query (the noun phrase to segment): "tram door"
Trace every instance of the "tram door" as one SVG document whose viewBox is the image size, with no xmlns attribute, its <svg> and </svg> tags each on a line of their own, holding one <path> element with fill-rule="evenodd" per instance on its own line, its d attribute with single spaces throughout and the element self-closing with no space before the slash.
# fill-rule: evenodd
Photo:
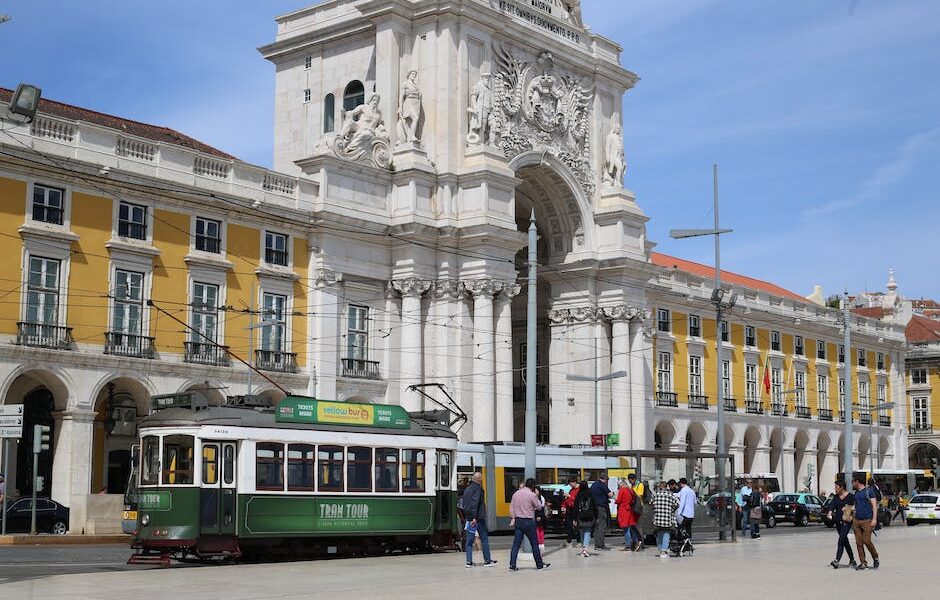
<svg viewBox="0 0 940 600">
<path fill-rule="evenodd" d="M 202 445 L 202 483 L 200 495 L 200 530 L 202 535 L 227 535 L 235 533 L 236 494 L 236 446 L 235 442 L 215 441 L 204 441 Z"/>
</svg>

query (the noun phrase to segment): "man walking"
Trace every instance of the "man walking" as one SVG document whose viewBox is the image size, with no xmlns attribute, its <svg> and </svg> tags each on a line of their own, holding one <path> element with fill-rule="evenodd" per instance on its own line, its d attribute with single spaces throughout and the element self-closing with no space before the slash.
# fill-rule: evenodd
<svg viewBox="0 0 940 600">
<path fill-rule="evenodd" d="M 509 570 L 517 571 L 517 557 L 524 537 L 528 539 L 530 544 L 537 569 L 541 570 L 549 567 L 551 563 L 543 563 L 537 538 L 535 516 L 535 512 L 542 508 L 542 504 L 535 492 L 536 483 L 534 478 L 528 478 L 523 486 L 512 495 L 510 506 L 510 525 L 514 527 L 514 539 L 511 549 Z"/>
<path fill-rule="evenodd" d="M 740 499 L 738 503 L 742 514 L 742 535 L 746 534 L 749 528 L 751 539 L 757 539 L 760 537 L 759 530 L 760 519 L 751 519 L 750 513 L 753 508 L 761 506 L 761 498 L 757 490 L 754 486 L 753 480 L 748 480 L 742 487 L 740 491 Z"/>
<path fill-rule="evenodd" d="M 566 546 L 570 544 L 575 547 L 580 537 L 578 531 L 578 521 L 575 509 L 575 503 L 579 489 L 578 484 L 578 479 L 573 476 L 569 476 L 567 486 L 568 490 L 562 504 L 565 511 L 565 520 Z"/>
<path fill-rule="evenodd" d="M 678 495 L 679 505 L 677 513 L 679 523 L 679 527 L 684 535 L 681 534 L 679 539 L 691 539 L 692 535 L 692 525 L 695 515 L 695 507 L 697 503 L 697 496 L 688 483 L 687 479 L 683 477 L 679 481 L 679 491 Z"/>
<path fill-rule="evenodd" d="M 472 477 L 472 481 L 463 493 L 463 512 L 467 523 L 466 550 L 466 568 L 472 568 L 474 565 L 472 560 L 474 537 L 479 535 L 484 559 L 484 566 L 493 566 L 497 561 L 491 559 L 490 549 L 488 541 L 487 518 L 486 507 L 482 485 L 482 476 L 481 472 L 475 472 Z"/>
<path fill-rule="evenodd" d="M 652 498 L 653 516 L 653 525 L 655 529 L 656 540 L 660 558 L 668 558 L 669 554 L 670 531 L 676 524 L 676 512 L 679 506 L 678 498 L 668 489 L 666 482 L 660 481 Z"/>
<path fill-rule="evenodd" d="M 866 557 L 865 548 L 871 553 L 873 561 L 872 568 L 876 569 L 880 566 L 878 553 L 871 539 L 872 532 L 877 524 L 877 495 L 875 491 L 865 485 L 865 474 L 854 474 L 853 479 L 853 487 L 855 491 L 855 517 L 853 521 L 853 531 L 855 536 L 859 563 L 856 570 L 864 570 L 869 568 Z"/>
<path fill-rule="evenodd" d="M 591 496 L 598 508 L 598 516 L 595 525 L 595 550 L 610 550 L 606 545 L 605 538 L 607 527 L 610 517 L 609 499 L 613 496 L 613 492 L 609 489 L 608 484 L 609 479 L 607 475 L 603 474 L 591 485 L 590 490 Z"/>
</svg>

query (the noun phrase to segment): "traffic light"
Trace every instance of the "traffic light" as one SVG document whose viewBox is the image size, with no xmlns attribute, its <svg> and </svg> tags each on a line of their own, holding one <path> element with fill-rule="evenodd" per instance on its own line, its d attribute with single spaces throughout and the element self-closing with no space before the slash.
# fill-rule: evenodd
<svg viewBox="0 0 940 600">
<path fill-rule="evenodd" d="M 37 454 L 50 449 L 50 436 L 51 429 L 49 425 L 34 424 L 33 439 L 33 453 Z"/>
<path fill-rule="evenodd" d="M 44 476 L 41 476 L 41 475 L 36 477 L 36 492 L 40 492 L 44 491 L 44 486 L 45 480 Z"/>
</svg>

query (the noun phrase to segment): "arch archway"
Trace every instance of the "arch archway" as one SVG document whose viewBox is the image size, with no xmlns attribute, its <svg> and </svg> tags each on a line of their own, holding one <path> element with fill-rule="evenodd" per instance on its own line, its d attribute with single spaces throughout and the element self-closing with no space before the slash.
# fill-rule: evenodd
<svg viewBox="0 0 940 600">
<path fill-rule="evenodd" d="M 137 426 L 140 419 L 149 413 L 150 392 L 145 384 L 136 378 L 124 376 L 115 378 L 102 385 L 94 401 L 95 418 L 92 445 L 92 463 L 90 489 L 93 493 L 104 492 L 111 494 L 120 494 L 124 493 L 131 469 L 131 449 L 137 438 Z"/>
<path fill-rule="evenodd" d="M 757 453 L 762 441 L 762 435 L 760 429 L 755 426 L 749 426 L 745 431 L 743 439 L 744 443 L 744 473 L 750 473 L 754 472 L 757 461 Z"/>
<path fill-rule="evenodd" d="M 694 422 L 689 425 L 685 438 L 686 446 L 686 450 L 693 452 L 701 452 L 707 437 L 707 432 L 705 426 L 700 422 Z"/>
<path fill-rule="evenodd" d="M 912 469 L 933 469 L 932 460 L 937 460 L 940 465 L 940 448 L 932 443 L 928 442 L 917 442 L 909 446 L 909 467 Z"/>
</svg>

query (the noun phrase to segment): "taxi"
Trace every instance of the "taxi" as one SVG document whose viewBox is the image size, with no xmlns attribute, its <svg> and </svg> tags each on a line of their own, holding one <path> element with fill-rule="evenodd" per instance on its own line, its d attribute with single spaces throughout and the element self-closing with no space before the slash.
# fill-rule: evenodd
<svg viewBox="0 0 940 600">
<path fill-rule="evenodd" d="M 940 493 L 936 492 L 930 492 L 928 493 L 921 493 L 915 496 L 909 501 L 906 519 L 908 526 L 912 526 L 922 522 L 940 522 Z"/>
</svg>

